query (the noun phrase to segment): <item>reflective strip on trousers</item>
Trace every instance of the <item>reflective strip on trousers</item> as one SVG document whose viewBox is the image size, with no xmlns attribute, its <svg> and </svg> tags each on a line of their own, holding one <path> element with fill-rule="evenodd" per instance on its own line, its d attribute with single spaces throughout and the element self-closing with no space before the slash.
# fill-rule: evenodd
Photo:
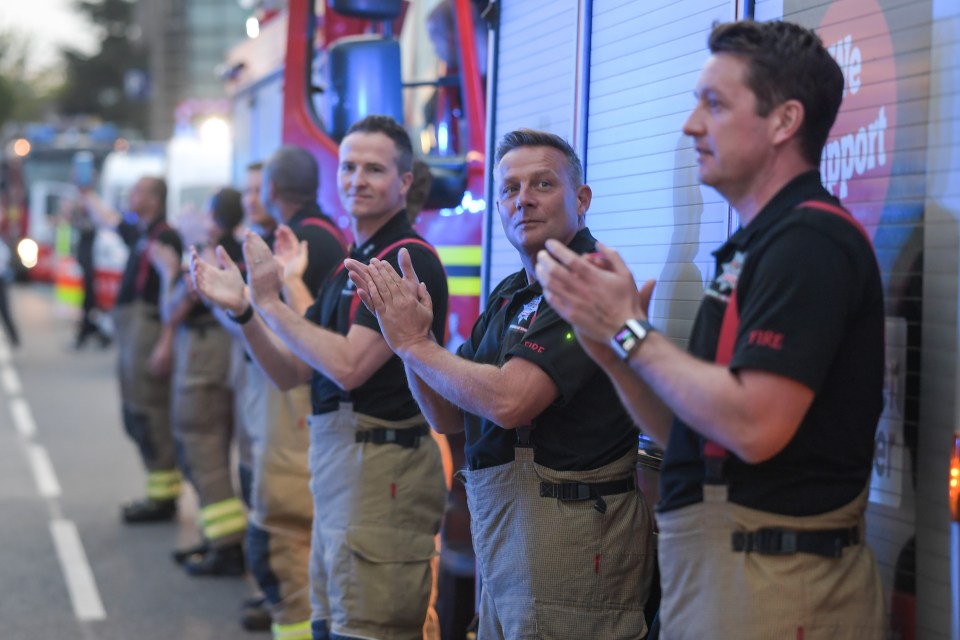
<svg viewBox="0 0 960 640">
<path fill-rule="evenodd" d="M 246 518 L 245 511 L 241 502 L 238 498 L 231 498 L 220 502 L 209 505 L 201 509 L 201 517 L 204 537 L 210 540 L 214 540 L 243 532 L 246 528 Z"/>
<path fill-rule="evenodd" d="M 311 620 L 306 621 L 294 624 L 273 624 L 271 629 L 274 640 L 312 640 Z"/>
<path fill-rule="evenodd" d="M 886 637 L 883 592 L 875 559 L 866 543 L 845 547 L 840 558 L 801 553 L 781 555 L 734 552 L 732 546 L 733 531 L 753 531 L 765 527 L 812 531 L 859 526 L 863 537 L 867 489 L 846 506 L 816 516 L 794 517 L 763 512 L 728 502 L 726 485 L 704 485 L 704 501 L 657 515 L 659 554 L 663 595 L 660 608 L 661 640 L 700 640 L 707 637 L 746 640 L 777 638 L 812 640 L 881 640 Z"/>
<path fill-rule="evenodd" d="M 181 490 L 181 475 L 177 469 L 164 471 L 153 471 L 148 473 L 147 480 L 147 498 L 154 500 L 171 500 L 179 497 Z"/>
</svg>

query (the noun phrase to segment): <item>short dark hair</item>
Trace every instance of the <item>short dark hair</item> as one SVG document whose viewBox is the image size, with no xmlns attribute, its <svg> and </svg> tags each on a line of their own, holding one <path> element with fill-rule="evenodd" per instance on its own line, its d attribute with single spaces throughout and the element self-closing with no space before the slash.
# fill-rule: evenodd
<svg viewBox="0 0 960 640">
<path fill-rule="evenodd" d="M 369 133 L 382 133 L 393 141 L 397 152 L 396 157 L 396 164 L 400 174 L 412 171 L 413 163 L 413 150 L 411 140 L 406 130 L 392 117 L 383 115 L 369 115 L 356 122 L 349 128 L 344 137 L 356 132 Z"/>
<path fill-rule="evenodd" d="M 523 147 L 545 146 L 556 149 L 564 155 L 567 161 L 569 175 L 574 188 L 580 187 L 583 183 L 583 170 L 581 161 L 571 145 L 558 135 L 544 131 L 522 128 L 503 135 L 498 144 L 495 155 L 495 164 L 499 164 L 505 155 L 516 148 Z"/>
<path fill-rule="evenodd" d="M 220 190 L 213 197 L 211 203 L 212 217 L 217 226 L 226 233 L 232 233 L 243 220 L 242 194 L 238 190 L 228 187 Z"/>
<path fill-rule="evenodd" d="M 319 166 L 313 155 L 304 148 L 293 145 L 284 145 L 271 155 L 265 166 L 269 181 L 273 186 L 277 198 L 291 202 L 302 204 L 316 201 L 319 184 Z"/>
<path fill-rule="evenodd" d="M 257 161 L 251 162 L 246 166 L 246 171 L 261 171 L 264 167 L 264 163 L 261 161 Z"/>
<path fill-rule="evenodd" d="M 745 58 L 748 65 L 745 82 L 756 98 L 758 116 L 765 117 L 775 107 L 792 98 L 803 104 L 805 115 L 799 134 L 802 152 L 806 160 L 815 165 L 819 164 L 822 151 L 835 120 L 842 100 L 844 80 L 840 67 L 824 46 L 818 35 L 812 30 L 784 21 L 760 22 L 746 20 L 715 25 L 708 39 L 708 46 L 712 54 L 727 53 Z"/>
</svg>

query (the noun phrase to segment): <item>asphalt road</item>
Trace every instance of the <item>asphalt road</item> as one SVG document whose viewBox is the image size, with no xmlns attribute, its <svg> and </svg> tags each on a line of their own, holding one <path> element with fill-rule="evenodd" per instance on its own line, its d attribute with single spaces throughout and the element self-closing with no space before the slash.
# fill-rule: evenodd
<svg viewBox="0 0 960 640">
<path fill-rule="evenodd" d="M 91 345 L 80 351 L 72 350 L 73 322 L 57 312 L 49 287 L 13 286 L 11 303 L 22 334 L 21 348 L 11 351 L 5 339 L 0 339 L 0 640 L 195 640 L 270 637 L 241 630 L 237 621 L 240 601 L 253 591 L 248 578 L 189 578 L 172 561 L 169 554 L 174 547 L 197 541 L 196 502 L 192 495 L 182 496 L 177 522 L 129 527 L 119 521 L 119 504 L 143 494 L 145 477 L 135 449 L 122 430 L 114 369 L 116 351 Z"/>
</svg>

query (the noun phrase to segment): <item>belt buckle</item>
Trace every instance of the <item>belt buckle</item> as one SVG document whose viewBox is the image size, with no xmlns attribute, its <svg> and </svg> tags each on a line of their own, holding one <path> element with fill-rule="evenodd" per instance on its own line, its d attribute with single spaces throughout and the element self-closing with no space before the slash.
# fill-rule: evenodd
<svg viewBox="0 0 960 640">
<path fill-rule="evenodd" d="M 767 555 L 789 555 L 797 553 L 797 531 L 777 528 L 763 528 L 758 530 L 754 534 L 754 550 L 759 553 Z"/>
</svg>

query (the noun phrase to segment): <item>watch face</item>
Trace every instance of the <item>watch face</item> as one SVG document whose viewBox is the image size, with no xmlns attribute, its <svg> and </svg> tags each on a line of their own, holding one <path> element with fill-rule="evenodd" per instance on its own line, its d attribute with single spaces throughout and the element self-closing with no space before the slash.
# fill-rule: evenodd
<svg viewBox="0 0 960 640">
<path fill-rule="evenodd" d="M 637 342 L 637 337 L 628 326 L 623 326 L 614 337 L 614 341 L 620 348 L 624 354 L 628 354 Z"/>
</svg>

